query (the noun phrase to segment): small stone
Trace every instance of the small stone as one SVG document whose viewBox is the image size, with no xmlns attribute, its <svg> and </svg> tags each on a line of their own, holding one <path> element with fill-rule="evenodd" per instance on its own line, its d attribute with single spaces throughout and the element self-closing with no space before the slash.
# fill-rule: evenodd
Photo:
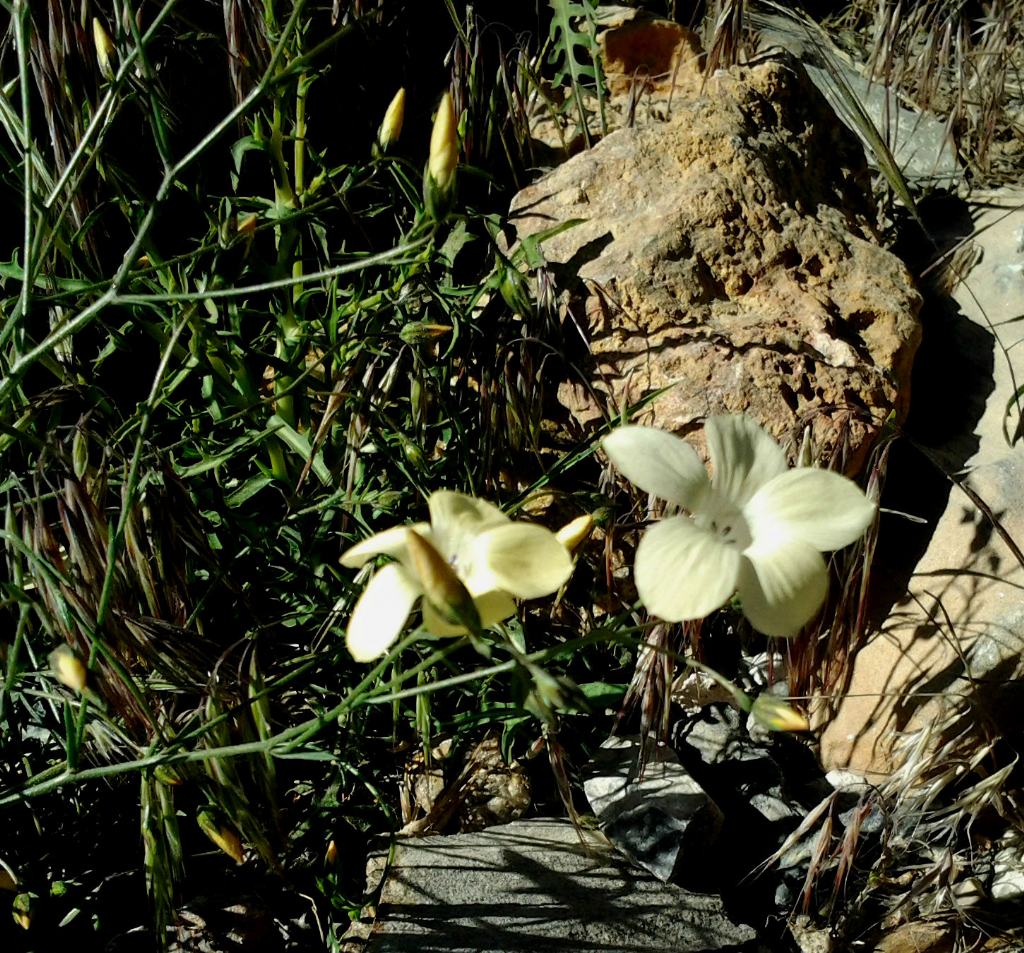
<svg viewBox="0 0 1024 953">
<path fill-rule="evenodd" d="M 837 769 L 826 772 L 826 779 L 833 788 L 842 792 L 859 794 L 868 791 L 871 786 L 865 778 L 857 772 Z"/>
<path fill-rule="evenodd" d="M 691 861 L 715 841 L 722 822 L 721 811 L 708 795 L 680 764 L 674 752 L 666 745 L 649 741 L 642 773 L 640 767 L 641 744 L 638 738 L 611 737 L 604 743 L 585 770 L 584 791 L 609 840 L 628 857 L 663 881 L 671 880 L 684 857 Z"/>
<path fill-rule="evenodd" d="M 953 953 L 956 934 L 956 923 L 948 919 L 940 920 L 924 920 L 909 922 L 898 927 L 880 940 L 874 948 L 873 953 Z"/>
<path fill-rule="evenodd" d="M 1024 897 L 1024 837 L 1015 831 L 1010 831 L 1000 839 L 1000 847 L 997 851 L 994 858 L 991 894 L 993 900 L 1001 902 L 1017 901 Z"/>
<path fill-rule="evenodd" d="M 830 932 L 827 928 L 819 928 L 814 926 L 806 915 L 798 915 L 791 920 L 789 927 L 794 940 L 802 953 L 832 953 L 834 946 Z"/>
</svg>

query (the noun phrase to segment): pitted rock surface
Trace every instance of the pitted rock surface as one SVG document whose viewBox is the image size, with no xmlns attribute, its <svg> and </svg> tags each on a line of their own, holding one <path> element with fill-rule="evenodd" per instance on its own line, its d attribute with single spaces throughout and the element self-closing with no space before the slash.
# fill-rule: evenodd
<svg viewBox="0 0 1024 953">
<path fill-rule="evenodd" d="M 584 427 L 672 384 L 648 406 L 646 420 L 683 435 L 699 429 L 707 414 L 746 411 L 779 438 L 796 440 L 808 423 L 823 460 L 838 452 L 847 471 L 859 467 L 874 435 L 892 411 L 901 416 L 908 399 L 907 384 L 919 334 L 920 296 L 901 260 L 876 243 L 863 152 L 794 60 L 780 59 L 714 74 L 702 94 L 675 100 L 670 121 L 618 130 L 519 193 L 511 203 L 512 223 L 520 239 L 574 218 L 586 220 L 542 242 L 544 256 L 570 289 L 568 305 L 587 340 L 588 353 L 580 359 L 588 380 L 564 380 L 558 398 Z"/>
</svg>

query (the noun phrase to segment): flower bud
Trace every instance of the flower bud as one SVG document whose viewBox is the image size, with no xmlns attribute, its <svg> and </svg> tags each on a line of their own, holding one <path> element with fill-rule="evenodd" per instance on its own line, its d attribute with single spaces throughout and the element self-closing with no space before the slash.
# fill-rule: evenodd
<svg viewBox="0 0 1024 953">
<path fill-rule="evenodd" d="M 397 91 L 386 110 L 384 118 L 378 131 L 377 142 L 381 152 L 385 151 L 398 140 L 403 126 L 406 96 L 405 88 L 403 87 Z"/>
<path fill-rule="evenodd" d="M 556 538 L 571 554 L 577 547 L 589 537 L 594 525 L 593 515 L 588 513 L 573 520 L 557 531 Z"/>
<path fill-rule="evenodd" d="M 513 266 L 502 264 L 501 269 L 502 276 L 498 286 L 498 290 L 507 306 L 516 314 L 524 317 L 532 314 L 534 310 L 526 280 Z"/>
<path fill-rule="evenodd" d="M 451 332 L 453 328 L 449 325 L 439 324 L 424 321 L 407 322 L 399 332 L 399 337 L 404 343 L 412 345 L 429 343 L 438 339 Z"/>
<path fill-rule="evenodd" d="M 258 216 L 254 212 L 237 221 L 236 228 L 236 234 L 247 236 L 251 236 L 255 232 L 258 222 Z"/>
<path fill-rule="evenodd" d="M 72 462 L 75 475 L 80 481 L 88 470 L 89 454 L 88 437 L 82 429 L 76 428 L 72 442 Z"/>
<path fill-rule="evenodd" d="M 209 809 L 204 809 L 199 812 L 197 819 L 200 827 L 209 839 L 238 864 L 243 862 L 244 853 L 242 843 L 236 832 L 231 828 L 218 822 L 213 811 Z"/>
<path fill-rule="evenodd" d="M 153 773 L 156 780 L 165 786 L 176 787 L 184 784 L 183 779 L 174 766 L 161 764 L 156 766 Z"/>
<path fill-rule="evenodd" d="M 18 881 L 13 872 L 5 866 L 0 865 L 0 890 L 15 892 L 17 888 Z"/>
<path fill-rule="evenodd" d="M 446 92 L 442 98 L 435 118 L 430 143 L 430 152 L 424 186 L 425 199 L 428 211 L 434 219 L 440 220 L 447 208 L 451 195 L 459 153 L 457 124 L 450 93 Z"/>
<path fill-rule="evenodd" d="M 332 838 L 328 844 L 325 854 L 324 861 L 326 866 L 332 867 L 336 864 L 338 851 L 336 841 Z"/>
<path fill-rule="evenodd" d="M 478 612 L 472 597 L 462 582 L 432 544 L 410 528 L 406 533 L 407 546 L 415 572 L 424 591 L 424 596 L 449 624 L 463 626 L 472 634 L 478 634 L 482 627 Z"/>
<path fill-rule="evenodd" d="M 772 731 L 808 731 L 810 727 L 807 717 L 783 700 L 770 694 L 761 694 L 754 700 L 751 710 L 751 714 L 758 723 Z"/>
<path fill-rule="evenodd" d="M 22 929 L 27 930 L 31 928 L 32 906 L 33 895 L 27 893 L 19 893 L 14 899 L 12 906 L 12 913 L 14 920 Z"/>
<path fill-rule="evenodd" d="M 430 175 L 439 190 L 447 191 L 450 186 L 458 160 L 459 149 L 456 119 L 450 93 L 446 92 L 441 99 L 435 119 L 431 136 L 428 169 Z"/>
<path fill-rule="evenodd" d="M 92 21 L 93 36 L 96 53 L 97 62 L 101 75 L 108 81 L 113 81 L 115 73 L 113 59 L 115 52 L 112 40 L 99 19 L 95 16 Z"/>
<path fill-rule="evenodd" d="M 64 685 L 79 693 L 84 690 L 87 682 L 87 670 L 84 664 L 69 646 L 63 645 L 54 650 L 49 657 L 51 668 L 55 677 Z"/>
</svg>

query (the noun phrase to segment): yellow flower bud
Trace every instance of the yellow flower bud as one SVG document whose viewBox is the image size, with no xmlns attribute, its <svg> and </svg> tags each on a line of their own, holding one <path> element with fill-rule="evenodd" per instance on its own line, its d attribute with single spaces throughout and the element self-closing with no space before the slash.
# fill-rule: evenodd
<svg viewBox="0 0 1024 953">
<path fill-rule="evenodd" d="M 69 646 L 63 645 L 54 650 L 49 657 L 50 664 L 54 675 L 61 683 L 77 692 L 82 692 L 85 688 L 87 681 L 87 669 L 83 663 Z"/>
<path fill-rule="evenodd" d="M 388 147 L 398 140 L 403 126 L 406 96 L 405 88 L 403 87 L 397 91 L 386 110 L 384 118 L 378 131 L 377 141 L 381 151 L 386 151 Z"/>
<path fill-rule="evenodd" d="M 232 828 L 218 823 L 213 811 L 206 809 L 202 809 L 197 818 L 199 825 L 207 837 L 238 864 L 243 863 L 244 851 L 240 838 Z"/>
<path fill-rule="evenodd" d="M 242 235 L 251 235 L 255 232 L 258 221 L 258 216 L 253 213 L 238 221 L 236 227 L 236 233 Z"/>
<path fill-rule="evenodd" d="M 583 542 L 589 537 L 594 525 L 593 515 L 588 513 L 573 520 L 557 531 L 556 537 L 561 544 L 571 553 Z"/>
<path fill-rule="evenodd" d="M 334 839 L 331 839 L 327 847 L 324 860 L 326 866 L 333 867 L 337 860 L 337 854 L 338 852 L 337 845 Z"/>
<path fill-rule="evenodd" d="M 446 193 L 452 185 L 459 154 L 457 123 L 450 93 L 446 92 L 441 99 L 434 122 L 430 143 L 430 151 L 428 165 L 428 174 L 438 192 Z"/>
<path fill-rule="evenodd" d="M 17 879 L 13 873 L 4 866 L 0 866 L 0 890 L 13 892 L 17 890 Z"/>
<path fill-rule="evenodd" d="M 408 549 L 415 572 L 423 589 L 425 597 L 449 624 L 462 626 L 475 635 L 482 628 L 478 611 L 471 595 L 457 575 L 429 541 L 410 528 L 406 536 Z"/>
<path fill-rule="evenodd" d="M 14 920 L 22 929 L 27 930 L 31 927 L 32 905 L 32 895 L 27 893 L 20 893 L 14 899 L 12 906 L 12 913 Z"/>
<path fill-rule="evenodd" d="M 808 718 L 781 698 L 762 693 L 754 700 L 751 710 L 751 714 L 759 724 L 772 731 L 788 731 L 792 732 L 809 730 L 810 726 Z"/>
<path fill-rule="evenodd" d="M 106 80 L 110 81 L 114 79 L 115 72 L 113 62 L 113 58 L 115 54 L 114 45 L 109 35 L 98 18 L 94 17 L 92 21 L 93 35 L 97 61 L 101 74 Z"/>
</svg>

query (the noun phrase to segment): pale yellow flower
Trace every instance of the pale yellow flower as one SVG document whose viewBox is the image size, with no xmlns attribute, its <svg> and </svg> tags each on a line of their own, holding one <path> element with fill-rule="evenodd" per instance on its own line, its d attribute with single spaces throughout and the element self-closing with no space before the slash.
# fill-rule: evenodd
<svg viewBox="0 0 1024 953">
<path fill-rule="evenodd" d="M 670 622 L 702 618 L 738 593 L 744 614 L 756 629 L 769 636 L 793 636 L 818 612 L 827 593 L 828 573 L 821 553 L 841 548 L 861 536 L 874 519 L 876 507 L 853 482 L 831 471 L 804 467 L 788 470 L 783 450 L 756 423 L 743 416 L 710 417 L 704 430 L 713 471 L 710 479 L 694 448 L 678 437 L 656 428 L 627 426 L 616 429 L 602 443 L 615 466 L 637 487 L 686 511 L 691 515 L 670 515 L 648 529 L 638 545 L 634 573 L 639 598 L 652 614 Z"/>
<path fill-rule="evenodd" d="M 417 602 L 422 599 L 423 627 L 436 636 L 466 635 L 477 623 L 485 629 L 514 615 L 517 599 L 538 598 L 556 592 L 572 574 L 572 561 L 566 549 L 548 529 L 532 524 L 514 523 L 492 504 L 447 489 L 432 494 L 428 502 L 430 522 L 397 527 L 376 534 L 350 548 L 341 558 L 342 565 L 356 569 L 380 554 L 394 559 L 373 574 L 352 613 L 346 637 L 347 648 L 356 660 L 364 663 L 383 655 L 398 638 Z"/>
</svg>

